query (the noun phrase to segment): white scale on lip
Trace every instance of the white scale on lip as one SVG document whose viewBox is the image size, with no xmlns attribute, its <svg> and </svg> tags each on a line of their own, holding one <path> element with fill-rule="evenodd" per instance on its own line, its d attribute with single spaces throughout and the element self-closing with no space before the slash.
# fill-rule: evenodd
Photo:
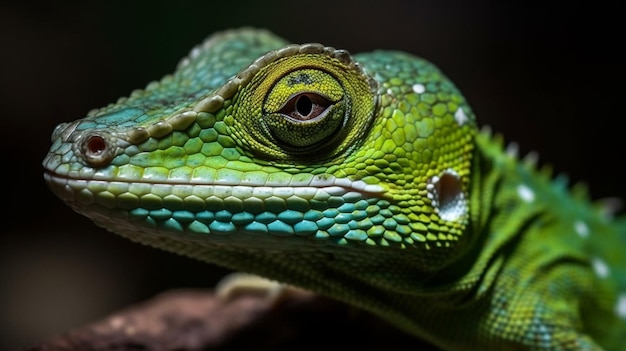
<svg viewBox="0 0 626 351">
<path fill-rule="evenodd" d="M 182 200 L 188 197 L 204 199 L 211 197 L 224 198 L 233 196 L 242 199 L 253 197 L 263 199 L 272 196 L 283 198 L 294 196 L 304 199 L 310 199 L 318 197 L 335 196 L 341 196 L 351 193 L 360 193 L 381 194 L 385 191 L 381 185 L 369 184 L 362 181 L 352 181 L 346 178 L 326 177 L 314 177 L 309 181 L 304 181 L 300 184 L 288 186 L 271 186 L 265 185 L 259 186 L 200 184 L 177 184 L 137 182 L 124 182 L 100 180 L 85 180 L 54 178 L 57 186 L 64 187 L 77 195 L 81 192 L 83 201 L 90 198 L 86 193 L 96 194 L 101 193 L 110 193 L 107 198 L 124 195 L 140 198 L 148 195 L 152 198 L 178 197 Z"/>
</svg>

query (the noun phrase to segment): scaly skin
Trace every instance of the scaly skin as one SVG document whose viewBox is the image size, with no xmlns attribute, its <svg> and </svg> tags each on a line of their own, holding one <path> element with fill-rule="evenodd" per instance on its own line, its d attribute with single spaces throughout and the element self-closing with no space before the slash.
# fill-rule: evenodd
<svg viewBox="0 0 626 351">
<path fill-rule="evenodd" d="M 58 126 L 52 136 L 53 144 L 43 164 L 48 185 L 67 204 L 102 227 L 142 243 L 233 269 L 252 273 L 306 288 L 376 313 L 404 330 L 447 350 L 619 350 L 626 346 L 626 261 L 619 250 L 626 242 L 624 220 L 611 220 L 581 194 L 503 150 L 499 137 L 477 131 L 474 115 L 459 91 L 434 65 L 405 53 L 380 51 L 355 55 L 316 44 L 290 45 L 264 31 L 245 29 L 216 34 L 192 51 L 173 74 L 106 107 L 90 112 L 86 118 Z"/>
</svg>

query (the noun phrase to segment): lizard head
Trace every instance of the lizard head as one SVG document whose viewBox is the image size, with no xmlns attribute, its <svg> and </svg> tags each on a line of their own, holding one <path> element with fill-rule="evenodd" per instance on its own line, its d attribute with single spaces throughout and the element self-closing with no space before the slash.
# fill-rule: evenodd
<svg viewBox="0 0 626 351">
<path fill-rule="evenodd" d="M 59 125 L 52 135 L 53 144 L 44 161 L 45 178 L 52 190 L 76 211 L 94 220 L 98 225 L 136 241 L 203 260 L 308 287 L 324 285 L 323 292 L 344 291 L 367 281 L 369 286 L 389 286 L 400 274 L 417 275 L 436 271 L 460 255 L 470 219 L 468 199 L 475 122 L 471 110 L 453 84 L 429 62 L 401 52 L 376 52 L 351 56 L 347 52 L 317 44 L 290 45 L 264 31 L 241 30 L 214 35 L 182 61 L 175 73 L 106 107 L 90 112 L 86 118 Z M 326 275 L 344 277 L 330 283 Z"/>
</svg>

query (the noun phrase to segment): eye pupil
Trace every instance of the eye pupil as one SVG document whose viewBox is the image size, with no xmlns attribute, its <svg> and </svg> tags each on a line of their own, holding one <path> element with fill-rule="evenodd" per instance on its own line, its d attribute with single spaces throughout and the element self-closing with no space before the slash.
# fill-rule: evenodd
<svg viewBox="0 0 626 351">
<path fill-rule="evenodd" d="M 311 99 L 306 95 L 301 95 L 297 98 L 296 105 L 296 112 L 305 117 L 307 116 L 312 112 L 313 108 L 313 103 Z"/>
<path fill-rule="evenodd" d="M 303 93 L 291 98 L 283 107 L 279 112 L 298 121 L 309 121 L 322 116 L 329 106 L 330 106 L 334 103 L 324 96 L 312 93 Z"/>
</svg>

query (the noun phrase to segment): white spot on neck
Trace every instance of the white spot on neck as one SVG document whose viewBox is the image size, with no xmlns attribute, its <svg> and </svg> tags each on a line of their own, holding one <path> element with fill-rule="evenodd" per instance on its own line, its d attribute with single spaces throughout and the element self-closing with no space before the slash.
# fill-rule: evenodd
<svg viewBox="0 0 626 351">
<path fill-rule="evenodd" d="M 577 234 L 582 238 L 587 238 L 589 235 L 589 229 L 585 222 L 581 220 L 577 220 L 574 224 L 574 228 Z"/>
<path fill-rule="evenodd" d="M 425 92 L 425 86 L 423 84 L 417 83 L 413 85 L 412 88 L 415 93 L 420 94 L 424 92 Z"/>
<path fill-rule="evenodd" d="M 461 107 L 459 107 L 455 113 L 455 115 L 454 116 L 457 123 L 462 126 L 463 125 L 468 122 L 468 118 L 467 116 Z"/>
<path fill-rule="evenodd" d="M 505 151 L 507 155 L 513 158 L 517 158 L 519 151 L 519 145 L 517 144 L 518 143 L 512 142 L 508 144 Z"/>
<path fill-rule="evenodd" d="M 517 187 L 517 190 L 518 194 L 523 201 L 528 202 L 532 202 L 535 198 L 535 194 L 528 186 L 521 184 Z"/>
<path fill-rule="evenodd" d="M 602 278 L 606 278 L 608 277 L 610 273 L 610 269 L 606 263 L 602 260 L 598 258 L 594 258 L 592 261 L 592 266 L 594 271 L 598 277 Z"/>
<path fill-rule="evenodd" d="M 618 298 L 618 300 L 615 309 L 616 314 L 621 318 L 625 320 L 626 320 L 626 293 L 622 293 Z"/>
</svg>

